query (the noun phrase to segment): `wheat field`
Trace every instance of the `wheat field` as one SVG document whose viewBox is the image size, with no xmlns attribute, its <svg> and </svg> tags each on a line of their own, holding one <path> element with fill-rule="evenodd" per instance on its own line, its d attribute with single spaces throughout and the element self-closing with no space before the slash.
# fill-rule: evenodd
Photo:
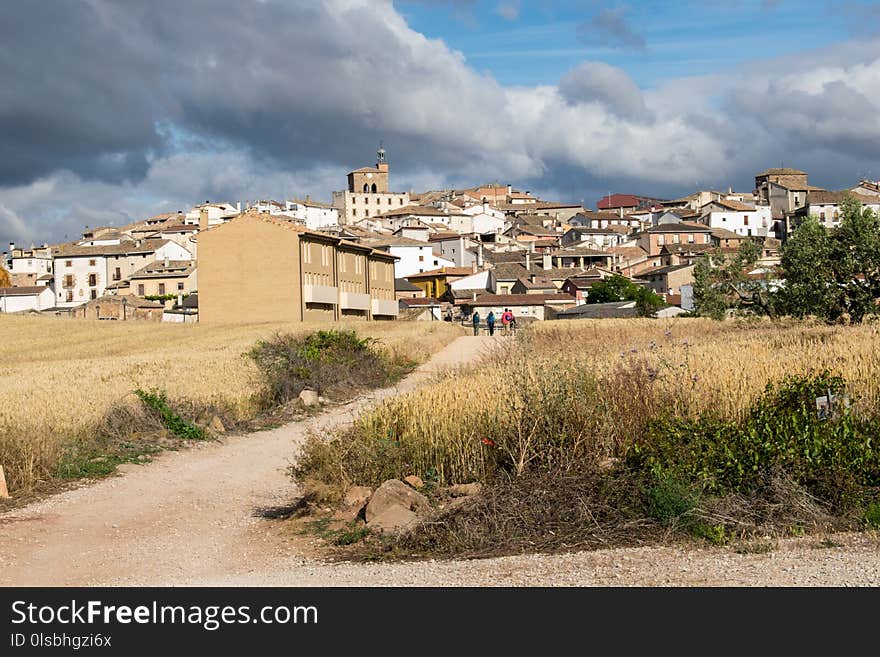
<svg viewBox="0 0 880 657">
<path fill-rule="evenodd" d="M 543 459 L 545 439 L 567 444 L 572 454 L 594 455 L 598 458 L 619 457 L 631 443 L 645 419 L 666 412 L 685 417 L 709 414 L 725 418 L 742 417 L 768 385 L 788 375 L 802 376 L 826 370 L 845 377 L 854 406 L 873 414 L 880 411 L 880 325 L 832 326 L 817 323 L 729 320 L 724 322 L 691 318 L 665 320 L 635 319 L 542 322 L 521 333 L 520 340 L 506 342 L 478 368 L 385 402 L 362 418 L 339 445 L 340 454 L 327 456 L 317 445 L 314 470 L 321 470 L 320 459 L 330 459 L 329 472 L 348 471 L 342 484 L 369 483 L 405 474 L 394 470 L 407 468 L 421 476 L 427 473 L 448 482 L 484 480 L 487 444 L 506 450 L 518 469 L 527 467 L 529 459 Z M 375 456 L 378 437 L 399 447 Z"/>
<path fill-rule="evenodd" d="M 254 397 L 260 386 L 253 363 L 243 355 L 258 340 L 279 332 L 299 333 L 315 330 L 314 326 L 271 324 L 232 327 L 81 320 L 62 318 L 0 315 L 0 465 L 4 465 L 11 490 L 26 488 L 43 475 L 66 437 L 100 421 L 111 406 L 123 400 L 134 400 L 134 388 L 166 390 L 169 397 L 219 403 L 244 420 L 256 411 Z M 342 323 L 335 328 L 354 328 L 363 336 L 377 338 L 381 347 L 391 353 L 420 363 L 462 333 L 460 328 L 444 322 Z"/>
</svg>

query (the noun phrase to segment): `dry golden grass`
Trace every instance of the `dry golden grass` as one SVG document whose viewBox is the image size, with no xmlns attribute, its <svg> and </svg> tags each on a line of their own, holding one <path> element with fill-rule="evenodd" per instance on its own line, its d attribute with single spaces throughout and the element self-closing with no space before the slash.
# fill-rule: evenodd
<svg viewBox="0 0 880 657">
<path fill-rule="evenodd" d="M 638 432 L 639 423 L 658 412 L 671 411 L 682 417 L 708 413 L 727 418 L 741 416 L 772 380 L 827 369 L 845 378 L 857 405 L 875 411 L 880 407 L 880 358 L 877 347 L 880 330 L 877 325 L 835 326 L 794 322 L 630 319 L 544 322 L 522 333 L 519 344 L 509 342 L 476 370 L 388 401 L 361 419 L 351 434 L 331 447 L 312 446 L 304 470 L 346 473 L 346 480 L 335 484 L 373 484 L 387 478 L 414 473 L 448 482 L 487 478 L 487 438 L 492 449 L 501 450 L 512 467 L 521 472 L 553 451 L 544 441 L 567 445 L 564 452 L 575 458 L 602 458 L 620 456 Z"/>
<path fill-rule="evenodd" d="M 228 327 L 114 322 L 0 315 L 0 456 L 13 489 L 28 488 L 46 472 L 66 435 L 72 435 L 100 421 L 115 402 L 133 398 L 133 389 L 164 388 L 171 398 L 186 398 L 203 402 L 214 402 L 231 409 L 239 418 L 247 418 L 255 412 L 254 396 L 260 387 L 252 361 L 242 355 L 258 340 L 279 331 L 297 333 L 316 329 L 298 324 Z M 362 335 L 377 338 L 387 351 L 418 363 L 462 333 L 459 328 L 441 321 L 345 324 Z"/>
</svg>

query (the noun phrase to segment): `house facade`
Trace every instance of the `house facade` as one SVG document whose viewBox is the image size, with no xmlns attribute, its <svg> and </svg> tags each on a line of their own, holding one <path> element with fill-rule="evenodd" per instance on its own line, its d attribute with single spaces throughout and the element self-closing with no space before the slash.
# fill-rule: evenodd
<svg viewBox="0 0 880 657">
<path fill-rule="evenodd" d="M 10 287 L 0 288 L 0 313 L 11 313 L 29 311 L 42 311 L 54 307 L 54 295 L 52 289 L 46 286 L 27 286 L 25 287 Z"/>
<path fill-rule="evenodd" d="M 103 296 L 109 284 L 127 279 L 139 269 L 158 260 L 186 261 L 192 258 L 190 252 L 173 241 L 158 239 L 122 241 L 118 244 L 95 246 L 63 245 L 53 250 L 53 264 L 55 283 L 55 305 L 60 308 L 71 308 Z"/>
<path fill-rule="evenodd" d="M 230 324 L 258 322 L 327 322 L 348 319 L 376 320 L 397 318 L 394 284 L 394 256 L 389 253 L 320 233 L 309 231 L 300 225 L 275 219 L 268 214 L 244 213 L 228 223 L 200 233 L 200 254 L 198 263 L 199 321 L 212 324 Z"/>
</svg>

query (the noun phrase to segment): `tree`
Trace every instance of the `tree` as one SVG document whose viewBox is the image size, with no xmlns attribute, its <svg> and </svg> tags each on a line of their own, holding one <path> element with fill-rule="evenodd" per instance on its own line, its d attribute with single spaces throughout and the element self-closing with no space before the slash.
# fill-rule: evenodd
<svg viewBox="0 0 880 657">
<path fill-rule="evenodd" d="M 0 267 L 0 288 L 5 287 L 11 287 L 11 278 L 9 273 L 5 269 L 1 264 Z"/>
<path fill-rule="evenodd" d="M 643 286 L 638 285 L 631 280 L 616 273 L 607 279 L 592 284 L 587 297 L 587 303 L 592 304 L 631 300 L 636 301 L 636 308 L 641 316 L 649 316 L 666 305 L 663 299 L 651 290 Z"/>
<path fill-rule="evenodd" d="M 754 240 L 744 240 L 734 254 L 724 254 L 718 249 L 699 259 L 695 265 L 693 290 L 695 308 L 698 315 L 720 319 L 724 318 L 729 310 L 740 312 L 774 316 L 776 312 L 774 295 L 764 278 L 754 278 L 748 274 L 756 268 L 761 254 L 761 246 Z"/>
<path fill-rule="evenodd" d="M 804 221 L 794 232 L 783 249 L 781 265 L 785 273 L 785 285 L 778 295 L 780 308 L 787 314 L 799 317 L 813 313 L 832 323 L 846 317 L 853 322 L 861 322 L 865 317 L 880 312 L 876 303 L 880 295 L 880 218 L 868 208 L 863 208 L 855 198 L 848 196 L 841 204 L 841 225 L 829 232 L 814 217 Z"/>
</svg>

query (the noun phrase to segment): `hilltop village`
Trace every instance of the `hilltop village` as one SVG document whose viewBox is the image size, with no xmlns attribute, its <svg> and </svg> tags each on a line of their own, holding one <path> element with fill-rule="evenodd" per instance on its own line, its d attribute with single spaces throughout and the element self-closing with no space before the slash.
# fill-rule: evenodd
<svg viewBox="0 0 880 657">
<path fill-rule="evenodd" d="M 122 226 L 86 227 L 80 239 L 68 243 L 22 246 L 11 243 L 0 261 L 0 312 L 66 315 L 77 318 L 179 322 L 242 323 L 272 321 L 407 320 L 460 320 L 509 310 L 522 325 L 537 320 L 635 316 L 638 311 L 634 300 L 590 303 L 592 286 L 617 275 L 658 295 L 665 304 L 654 316 L 671 316 L 693 310 L 694 263 L 712 253 L 734 253 L 745 239 L 760 243 L 762 256 L 749 276 L 768 279 L 776 276 L 781 242 L 809 215 L 831 229 L 840 222 L 842 202 L 847 195 L 880 212 L 880 182 L 863 180 L 849 189 L 832 191 L 809 184 L 807 172 L 777 167 L 757 174 L 753 191 L 703 190 L 672 200 L 616 192 L 597 200 L 595 209 L 544 199 L 502 183 L 422 192 L 393 191 L 386 154 L 380 147 L 375 165 L 349 171 L 346 189 L 333 193 L 330 205 L 307 198 L 236 203 L 205 202 L 186 211 L 161 214 Z"/>
</svg>

